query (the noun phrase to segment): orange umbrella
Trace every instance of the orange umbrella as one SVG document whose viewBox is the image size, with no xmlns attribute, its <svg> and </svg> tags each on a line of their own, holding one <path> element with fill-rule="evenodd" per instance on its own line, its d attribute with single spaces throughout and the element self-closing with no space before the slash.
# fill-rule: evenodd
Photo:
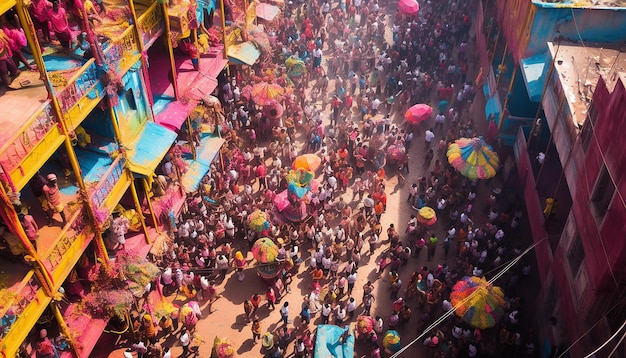
<svg viewBox="0 0 626 358">
<path fill-rule="evenodd" d="M 258 104 L 263 105 L 268 104 L 274 100 L 278 100 L 285 92 L 283 88 L 279 85 L 266 82 L 261 82 L 254 85 L 251 91 L 252 99 Z"/>
<path fill-rule="evenodd" d="M 321 165 L 321 158 L 315 154 L 304 154 L 295 158 L 293 165 L 293 169 L 303 169 L 309 171 L 315 172 Z"/>
</svg>

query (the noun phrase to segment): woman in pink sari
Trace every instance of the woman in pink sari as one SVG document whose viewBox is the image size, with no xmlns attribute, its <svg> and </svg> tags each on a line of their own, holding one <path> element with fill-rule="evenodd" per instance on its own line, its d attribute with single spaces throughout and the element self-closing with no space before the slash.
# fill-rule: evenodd
<svg viewBox="0 0 626 358">
<path fill-rule="evenodd" d="M 59 0 L 53 0 L 52 11 L 48 11 L 48 18 L 50 22 L 51 27 L 60 43 L 63 48 L 68 51 L 70 50 L 70 46 L 72 42 L 72 35 L 67 18 L 67 14 L 65 9 L 59 4 Z"/>
</svg>

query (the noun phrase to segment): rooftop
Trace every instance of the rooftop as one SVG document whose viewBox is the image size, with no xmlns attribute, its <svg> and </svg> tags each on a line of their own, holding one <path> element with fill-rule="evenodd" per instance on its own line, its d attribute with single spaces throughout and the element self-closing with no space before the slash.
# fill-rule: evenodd
<svg viewBox="0 0 626 358">
<path fill-rule="evenodd" d="M 536 0 L 532 0 L 534 4 L 542 7 L 561 8 L 626 8 L 626 0 L 548 0 L 544 1 Z"/>
<path fill-rule="evenodd" d="M 612 93 L 618 80 L 626 75 L 626 45 L 614 44 L 593 44 L 593 46 L 583 46 L 579 44 L 561 42 L 560 46 L 549 42 L 550 53 L 552 58 L 556 55 L 555 68 L 561 81 L 562 86 L 568 100 L 574 123 L 580 126 L 584 123 L 587 113 L 588 104 L 591 100 L 597 83 L 600 76 L 605 80 L 608 90 Z"/>
</svg>

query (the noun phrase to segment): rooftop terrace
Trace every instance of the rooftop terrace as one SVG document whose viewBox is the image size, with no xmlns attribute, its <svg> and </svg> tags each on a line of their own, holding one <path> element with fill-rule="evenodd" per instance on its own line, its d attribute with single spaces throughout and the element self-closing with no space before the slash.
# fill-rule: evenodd
<svg viewBox="0 0 626 358">
<path fill-rule="evenodd" d="M 609 91 L 613 91 L 619 78 L 624 78 L 626 71 L 626 45 L 612 44 L 596 44 L 584 46 L 578 44 L 564 43 L 557 45 L 548 43 L 553 57 L 556 53 L 555 69 L 560 79 L 565 94 L 569 103 L 574 122 L 580 126 L 584 123 L 587 113 L 587 107 L 592 98 L 598 79 L 602 76 Z"/>
</svg>

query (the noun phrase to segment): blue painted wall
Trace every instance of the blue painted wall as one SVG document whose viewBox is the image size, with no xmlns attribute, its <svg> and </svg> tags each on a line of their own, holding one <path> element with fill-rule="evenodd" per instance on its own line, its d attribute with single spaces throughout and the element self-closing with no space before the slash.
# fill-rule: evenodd
<svg viewBox="0 0 626 358">
<path fill-rule="evenodd" d="M 529 43 L 526 52 L 526 57 L 545 51 L 547 42 L 553 41 L 557 34 L 555 31 L 560 24 L 561 35 L 565 40 L 579 41 L 579 32 L 583 42 L 596 42 L 613 43 L 626 42 L 626 8 L 607 9 L 603 8 L 586 9 L 582 8 L 566 8 L 555 6 L 558 4 L 539 4 L 535 2 L 533 6 L 537 9 L 532 28 Z"/>
<path fill-rule="evenodd" d="M 144 89 L 140 77 L 142 73 L 138 70 L 131 70 L 123 77 L 124 91 L 119 97 L 119 102 L 115 109 L 121 134 L 122 143 L 126 144 L 129 143 L 139 135 L 144 125 L 148 119 L 148 106 Z M 133 109 L 126 96 L 126 92 L 131 88 L 134 98 L 134 104 L 137 109 Z"/>
</svg>

